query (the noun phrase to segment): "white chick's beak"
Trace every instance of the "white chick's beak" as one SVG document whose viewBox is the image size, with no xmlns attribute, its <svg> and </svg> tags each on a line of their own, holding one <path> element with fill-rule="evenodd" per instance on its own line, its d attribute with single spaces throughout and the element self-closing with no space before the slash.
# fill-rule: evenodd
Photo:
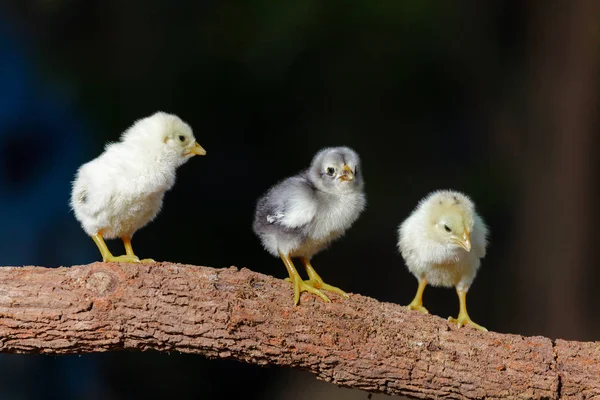
<svg viewBox="0 0 600 400">
<path fill-rule="evenodd" d="M 194 145 L 189 151 L 186 155 L 190 155 L 194 156 L 195 155 L 199 155 L 201 156 L 206 155 L 206 150 L 196 141 Z"/>
<path fill-rule="evenodd" d="M 350 167 L 346 165 L 344 165 L 343 171 L 341 176 L 339 178 L 340 180 L 345 181 L 350 181 L 354 180 L 354 174 Z"/>
<path fill-rule="evenodd" d="M 453 241 L 468 252 L 470 252 L 472 247 L 470 236 L 466 228 L 461 238 L 455 237 L 453 237 Z"/>
</svg>

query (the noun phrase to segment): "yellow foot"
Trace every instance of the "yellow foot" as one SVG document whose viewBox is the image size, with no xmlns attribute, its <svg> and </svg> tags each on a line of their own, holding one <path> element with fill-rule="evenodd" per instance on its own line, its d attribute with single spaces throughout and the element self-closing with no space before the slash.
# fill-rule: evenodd
<svg viewBox="0 0 600 400">
<path fill-rule="evenodd" d="M 320 297 L 323 301 L 327 302 L 331 302 L 329 298 L 322 292 L 318 289 L 314 287 L 312 282 L 302 280 L 298 274 L 298 279 L 291 280 L 290 278 L 286 278 L 285 280 L 294 284 L 294 305 L 297 305 L 299 302 L 300 294 L 305 291 L 316 295 Z"/>
<path fill-rule="evenodd" d="M 340 289 L 331 285 L 325 283 L 321 280 L 313 279 L 303 281 L 303 283 L 315 289 L 319 289 L 327 291 L 338 294 L 346 298 L 349 298 L 349 295 L 347 293 Z M 289 282 L 293 282 L 289 277 L 284 279 Z"/>
<path fill-rule="evenodd" d="M 127 255 L 136 257 L 132 248 L 131 240 L 131 236 L 123 236 L 122 239 L 126 252 Z M 155 263 L 156 261 L 152 259 L 141 259 L 143 260 L 137 262 L 148 263 Z"/>
<path fill-rule="evenodd" d="M 429 314 L 429 312 L 423 305 L 423 292 L 427 285 L 427 280 L 423 278 L 419 278 L 419 285 L 415 296 L 409 305 L 406 307 L 411 310 L 415 310 L 425 314 Z"/>
<path fill-rule="evenodd" d="M 126 255 L 116 256 L 108 255 L 103 258 L 104 263 L 105 262 L 119 262 L 136 263 L 140 263 L 140 261 L 138 257 L 134 255 Z"/>
<path fill-rule="evenodd" d="M 448 320 L 450 322 L 457 325 L 458 328 L 461 328 L 462 326 L 469 325 L 476 329 L 483 331 L 489 331 L 484 327 L 479 325 L 472 321 L 468 315 L 469 314 L 460 314 L 460 312 L 458 318 L 449 317 Z"/>
<path fill-rule="evenodd" d="M 406 307 L 411 310 L 415 310 L 420 312 L 424 314 L 429 314 L 429 311 L 421 304 L 414 301 L 407 305 Z"/>
<path fill-rule="evenodd" d="M 312 286 L 317 289 L 320 289 L 334 293 L 336 293 L 346 298 L 349 298 L 349 295 L 347 293 L 340 289 L 331 285 L 324 283 L 322 280 L 318 279 L 310 279 L 305 283 Z"/>
</svg>

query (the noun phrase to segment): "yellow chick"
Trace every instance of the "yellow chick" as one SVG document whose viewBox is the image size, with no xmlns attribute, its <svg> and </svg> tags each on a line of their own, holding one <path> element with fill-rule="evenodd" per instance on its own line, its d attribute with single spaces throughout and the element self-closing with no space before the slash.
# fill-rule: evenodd
<svg viewBox="0 0 600 400">
<path fill-rule="evenodd" d="M 103 261 L 120 262 L 141 262 L 132 250 L 131 239 L 135 232 L 153 220 L 161 210 L 165 193 L 172 188 L 175 183 L 177 169 L 194 156 L 207 154 L 205 150 L 198 144 L 189 125 L 175 115 L 157 111 L 151 116 L 138 120 L 121 135 L 121 140 L 107 145 L 103 153 L 80 167 L 73 182 L 71 205 L 77 219 L 86 233 L 94 240 L 102 256 Z M 125 247 L 126 255 L 113 256 L 103 239 L 121 238 Z M 153 262 L 152 258 L 141 261 Z"/>
<path fill-rule="evenodd" d="M 428 313 L 422 302 L 423 293 L 427 284 L 434 286 L 455 287 L 459 298 L 460 310 L 457 318 L 448 318 L 449 322 L 456 323 L 459 328 L 466 324 L 480 330 L 487 331 L 487 329 L 473 322 L 469 317 L 466 306 L 466 295 L 480 266 L 480 259 L 485 256 L 488 230 L 480 216 L 476 213 L 474 204 L 469 197 L 459 192 L 447 190 L 440 190 L 432 193 L 420 201 L 415 210 L 398 228 L 398 247 L 408 269 L 419 281 L 417 293 L 408 308 Z"/>
</svg>

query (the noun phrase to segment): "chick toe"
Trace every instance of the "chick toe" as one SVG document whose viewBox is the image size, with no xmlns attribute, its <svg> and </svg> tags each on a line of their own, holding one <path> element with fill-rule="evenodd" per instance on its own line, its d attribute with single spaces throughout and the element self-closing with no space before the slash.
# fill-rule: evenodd
<svg viewBox="0 0 600 400">
<path fill-rule="evenodd" d="M 421 304 L 417 304 L 417 303 L 413 301 L 408 305 L 406 307 L 411 310 L 415 310 L 420 312 L 424 314 L 429 314 L 429 311 Z"/>
<path fill-rule="evenodd" d="M 127 255 L 137 257 L 134 252 L 132 246 L 131 241 L 131 237 L 129 236 L 124 236 L 120 239 L 122 239 L 126 252 Z M 155 263 L 156 261 L 150 258 L 146 258 L 139 261 L 139 262 L 144 263 Z"/>
<path fill-rule="evenodd" d="M 305 291 L 311 293 L 320 297 L 323 301 L 328 303 L 332 301 L 320 290 L 312 285 L 311 281 L 304 281 L 298 274 L 297 278 L 293 279 L 292 282 L 294 285 L 294 305 L 297 305 L 299 302 L 300 294 Z"/>
<path fill-rule="evenodd" d="M 104 262 L 120 262 L 139 263 L 140 261 L 138 257 L 133 254 L 128 254 L 120 256 L 113 256 L 109 250 L 103 238 L 101 232 L 91 237 L 97 246 L 101 254 L 102 258 Z"/>
<path fill-rule="evenodd" d="M 419 279 L 419 285 L 416 294 L 412 302 L 406 307 L 411 310 L 415 310 L 425 314 L 429 314 L 429 312 L 423 305 L 422 297 L 425 289 L 428 283 L 426 279 Z"/>
<path fill-rule="evenodd" d="M 472 321 L 468 315 L 469 314 L 458 314 L 460 315 L 456 318 L 450 317 L 449 316 L 448 321 L 453 324 L 456 324 L 458 328 L 468 325 L 472 327 L 481 331 L 488 331 L 486 328 Z"/>
<path fill-rule="evenodd" d="M 103 261 L 106 262 L 119 262 L 136 263 L 140 263 L 140 261 L 138 257 L 134 255 L 127 255 L 115 256 L 109 255 L 105 257 L 103 257 Z"/>
<path fill-rule="evenodd" d="M 457 294 L 459 298 L 459 303 L 460 307 L 459 310 L 459 314 L 457 318 L 449 317 L 448 321 L 457 325 L 458 328 L 461 328 L 462 326 L 469 325 L 476 329 L 483 331 L 488 331 L 485 327 L 479 325 L 472 321 L 467 311 L 466 302 L 466 296 L 467 292 L 464 290 L 457 289 Z"/>
<path fill-rule="evenodd" d="M 309 281 L 304 281 L 299 274 L 296 269 L 289 255 L 287 254 L 283 254 L 280 252 L 279 254 L 289 274 L 289 278 L 284 279 L 287 281 L 293 283 L 294 287 L 294 305 L 297 305 L 299 302 L 301 292 L 305 291 L 319 296 L 322 300 L 326 302 L 330 302 L 329 298 L 326 295 L 309 283 Z"/>
<path fill-rule="evenodd" d="M 325 283 L 312 266 L 309 259 L 305 257 L 302 257 L 301 260 L 309 277 L 309 280 L 305 281 L 305 283 L 317 289 L 320 289 L 339 294 L 340 295 L 346 298 L 350 298 L 348 294 L 342 290 L 334 286 Z"/>
<path fill-rule="evenodd" d="M 336 293 L 346 298 L 350 298 L 348 294 L 342 290 L 338 288 L 325 283 L 321 281 L 307 280 L 303 280 L 302 284 L 312 288 L 321 293 L 323 293 L 319 290 L 323 290 L 331 292 Z M 285 281 L 290 282 L 295 282 L 289 277 L 284 279 Z M 329 302 L 329 299 L 325 300 L 324 300 Z M 310 290 L 305 290 L 308 291 Z"/>
<path fill-rule="evenodd" d="M 346 298 L 349 298 L 349 295 L 344 291 L 337 287 L 328 284 L 323 282 L 322 280 L 316 280 L 310 279 L 306 281 L 303 281 L 308 285 L 314 287 L 314 288 L 324 290 L 329 292 L 336 293 Z"/>
</svg>

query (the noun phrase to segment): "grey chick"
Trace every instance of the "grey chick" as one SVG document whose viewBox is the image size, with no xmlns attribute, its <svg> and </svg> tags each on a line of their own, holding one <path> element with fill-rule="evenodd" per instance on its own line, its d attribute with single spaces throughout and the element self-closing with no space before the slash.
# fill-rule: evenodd
<svg viewBox="0 0 600 400">
<path fill-rule="evenodd" d="M 301 292 L 306 291 L 319 296 L 326 302 L 331 301 L 320 289 L 340 294 L 345 297 L 349 296 L 339 288 L 324 283 L 312 266 L 310 260 L 313 255 L 329 246 L 332 241 L 340 237 L 356 221 L 366 204 L 366 198 L 363 190 L 364 184 L 358 153 L 347 147 L 334 147 L 321 149 L 314 157 L 309 168 L 294 176 L 286 178 L 272 187 L 258 200 L 253 225 L 254 232 L 260 239 L 264 248 L 275 257 L 279 256 L 283 260 L 289 275 L 288 281 L 294 284 L 294 305 L 298 304 Z M 298 257 L 306 269 L 309 279 L 304 281 L 298 273 L 292 261 L 291 257 Z"/>
</svg>

